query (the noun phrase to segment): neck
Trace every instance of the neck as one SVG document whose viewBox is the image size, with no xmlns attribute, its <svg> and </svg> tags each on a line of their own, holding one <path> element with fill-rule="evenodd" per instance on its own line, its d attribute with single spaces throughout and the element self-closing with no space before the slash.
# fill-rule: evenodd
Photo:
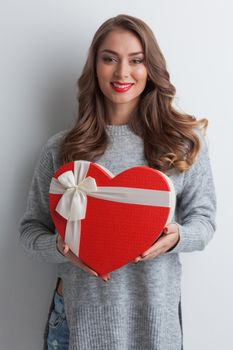
<svg viewBox="0 0 233 350">
<path fill-rule="evenodd" d="M 127 104 L 129 103 L 123 104 L 125 103 L 120 104 L 106 103 L 105 108 L 106 106 L 107 123 L 115 125 L 120 125 L 127 124 L 131 118 L 135 110 L 136 104 L 134 101 L 131 101 L 135 103 Z"/>
</svg>

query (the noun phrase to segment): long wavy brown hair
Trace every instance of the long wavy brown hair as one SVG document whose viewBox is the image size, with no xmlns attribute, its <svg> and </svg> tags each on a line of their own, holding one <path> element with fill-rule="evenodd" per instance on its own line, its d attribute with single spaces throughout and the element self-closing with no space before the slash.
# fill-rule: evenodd
<svg viewBox="0 0 233 350">
<path fill-rule="evenodd" d="M 99 158 L 106 150 L 109 139 L 106 130 L 107 121 L 105 111 L 104 96 L 99 87 L 96 72 L 96 60 L 98 49 L 109 33 L 117 29 L 123 29 L 134 33 L 139 39 L 143 47 L 148 75 L 148 81 L 139 101 L 137 108 L 130 119 L 128 125 L 132 131 L 143 139 L 144 145 L 144 153 L 149 166 L 165 172 L 173 167 L 180 172 L 186 171 L 193 163 L 200 149 L 200 141 L 195 128 L 205 132 L 209 120 L 203 119 L 198 120 L 193 116 L 179 112 L 171 105 L 177 91 L 170 81 L 170 76 L 166 67 L 166 62 L 152 31 L 142 20 L 128 15 L 119 15 L 109 19 L 102 24 L 94 35 L 82 73 L 77 83 L 78 87 L 78 93 L 77 98 L 79 103 L 78 112 L 78 117 L 73 128 L 65 135 L 60 148 L 60 157 L 62 164 L 79 159 L 93 161 Z"/>
</svg>

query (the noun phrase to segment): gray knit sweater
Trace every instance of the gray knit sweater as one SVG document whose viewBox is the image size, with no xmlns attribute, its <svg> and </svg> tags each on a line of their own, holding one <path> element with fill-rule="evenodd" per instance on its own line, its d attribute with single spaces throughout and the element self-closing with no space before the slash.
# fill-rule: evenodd
<svg viewBox="0 0 233 350">
<path fill-rule="evenodd" d="M 201 136 L 201 148 L 196 161 L 186 173 L 179 173 L 174 170 L 167 174 L 174 183 L 177 199 L 176 209 L 172 222 L 179 223 L 180 241 L 172 250 L 152 260 L 136 264 L 132 262 L 121 268 L 112 272 L 110 281 L 106 283 L 99 278 L 92 276 L 70 263 L 67 258 L 60 254 L 56 247 L 56 241 L 57 235 L 48 208 L 48 194 L 51 178 L 60 165 L 58 157 L 58 147 L 65 132 L 60 132 L 49 139 L 42 151 L 36 167 L 28 197 L 26 210 L 20 222 L 20 233 L 21 241 L 25 249 L 32 257 L 44 262 L 56 263 L 58 267 L 58 275 L 64 280 L 64 302 L 70 333 L 69 350 L 181 350 L 182 344 L 182 332 L 179 312 L 181 275 L 181 265 L 179 259 L 179 253 L 203 250 L 212 237 L 215 230 L 216 197 L 210 162 L 205 139 Z M 128 125 L 107 125 L 107 130 L 110 142 L 106 151 L 96 162 L 102 165 L 115 174 L 133 166 L 147 165 L 143 150 L 143 141 L 129 129 Z"/>
</svg>

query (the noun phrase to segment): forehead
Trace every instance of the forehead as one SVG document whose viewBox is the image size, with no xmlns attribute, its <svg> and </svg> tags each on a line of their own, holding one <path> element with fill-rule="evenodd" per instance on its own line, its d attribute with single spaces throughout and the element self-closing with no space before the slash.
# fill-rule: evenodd
<svg viewBox="0 0 233 350">
<path fill-rule="evenodd" d="M 100 52 L 103 50 L 111 50 L 116 52 L 120 54 L 129 54 L 133 52 L 143 52 L 143 48 L 141 43 L 138 37 L 132 32 L 126 30 L 119 29 L 109 32 L 99 47 L 98 52 Z"/>
</svg>

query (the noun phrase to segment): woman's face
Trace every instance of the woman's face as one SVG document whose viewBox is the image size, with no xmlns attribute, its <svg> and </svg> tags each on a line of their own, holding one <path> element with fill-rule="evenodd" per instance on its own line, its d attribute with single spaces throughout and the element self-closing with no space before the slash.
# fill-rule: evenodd
<svg viewBox="0 0 233 350">
<path fill-rule="evenodd" d="M 132 32 L 122 29 L 118 29 L 109 33 L 99 48 L 97 54 L 96 69 L 99 86 L 103 94 L 104 94 L 106 103 L 110 103 L 111 105 L 126 104 L 131 108 L 136 106 L 138 102 L 140 94 L 143 92 L 147 82 L 147 69 L 145 65 L 143 49 L 140 40 Z"/>
</svg>

